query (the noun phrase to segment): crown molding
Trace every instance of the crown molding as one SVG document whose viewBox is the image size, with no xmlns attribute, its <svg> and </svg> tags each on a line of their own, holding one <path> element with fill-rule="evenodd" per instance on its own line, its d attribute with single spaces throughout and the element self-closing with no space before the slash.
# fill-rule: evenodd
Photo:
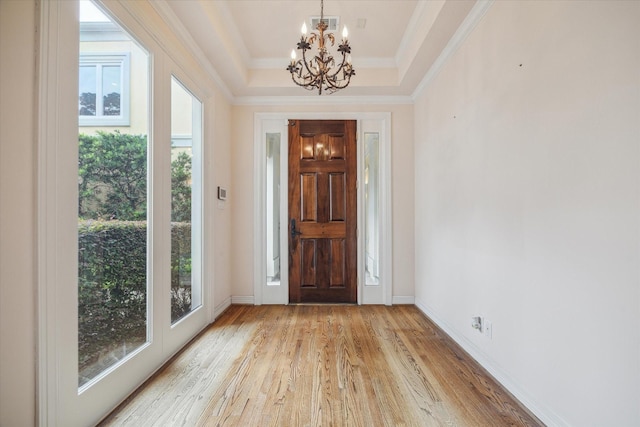
<svg viewBox="0 0 640 427">
<path fill-rule="evenodd" d="M 173 12 L 166 0 L 156 0 L 149 3 L 158 14 L 174 32 L 179 41 L 183 43 L 192 54 L 197 62 L 198 62 L 214 81 L 224 96 L 229 102 L 233 102 L 234 97 L 228 86 L 221 77 L 214 66 L 207 57 L 186 28 Z M 144 28 L 148 31 L 153 31 L 149 28 Z"/>
<path fill-rule="evenodd" d="M 233 49 L 235 51 L 239 54 L 242 62 L 245 68 L 246 69 L 250 68 L 251 61 L 251 56 L 244 42 L 244 40 L 235 22 L 226 2 L 211 2 L 208 0 L 201 0 L 201 2 L 205 2 L 216 7 L 220 14 L 224 23 L 225 28 L 222 29 L 232 41 Z"/>
<path fill-rule="evenodd" d="M 233 101 L 233 105 L 250 106 L 279 106 L 324 105 L 409 105 L 415 102 L 410 96 L 319 96 L 315 96 L 280 96 L 236 97 Z"/>
<path fill-rule="evenodd" d="M 478 0 L 460 26 L 449 41 L 438 57 L 417 86 L 411 96 L 411 99 L 415 101 L 437 75 L 441 69 L 451 56 L 455 53 L 462 43 L 475 28 L 494 2 L 494 0 Z"/>
<path fill-rule="evenodd" d="M 386 58 L 362 58 L 354 57 L 354 66 L 358 69 L 378 69 L 397 68 L 397 64 L 395 58 L 388 57 Z M 286 70 L 286 66 L 290 63 L 290 57 L 281 57 L 279 58 L 270 58 L 252 59 L 249 63 L 251 69 L 281 69 Z"/>
<path fill-rule="evenodd" d="M 418 36 L 418 31 L 421 26 L 422 19 L 425 10 L 427 6 L 427 2 L 418 1 L 396 52 L 395 61 L 398 64 L 402 64 L 406 62 L 411 62 L 411 61 L 415 55 L 415 48 L 413 52 L 409 52 L 411 42 Z"/>
</svg>

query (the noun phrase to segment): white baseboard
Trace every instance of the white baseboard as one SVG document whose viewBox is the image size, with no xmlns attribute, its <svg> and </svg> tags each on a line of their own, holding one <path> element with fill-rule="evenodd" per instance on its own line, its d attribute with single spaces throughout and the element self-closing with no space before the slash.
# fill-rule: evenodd
<svg viewBox="0 0 640 427">
<path fill-rule="evenodd" d="M 415 297 L 411 296 L 393 296 L 392 299 L 392 304 L 395 305 L 414 305 L 415 303 Z"/>
<path fill-rule="evenodd" d="M 254 296 L 232 296 L 229 304 L 250 305 L 254 305 Z M 415 304 L 415 298 L 412 296 L 394 296 L 392 300 L 392 304 L 397 305 L 411 305 Z M 228 305 L 223 308 L 229 307 Z M 216 314 L 217 312 L 217 306 L 216 308 Z"/>
<path fill-rule="evenodd" d="M 232 296 L 231 299 L 231 304 L 248 305 L 254 305 L 254 296 Z"/>
<path fill-rule="evenodd" d="M 231 304 L 232 300 L 230 296 L 229 298 L 227 298 L 221 303 L 214 307 L 213 316 L 213 320 L 217 319 Z"/>
<path fill-rule="evenodd" d="M 442 319 L 428 306 L 420 301 L 416 300 L 415 305 L 420 310 L 439 327 L 446 333 L 486 370 L 506 389 L 544 423 L 549 427 L 570 427 L 570 424 L 549 408 L 539 402 L 529 394 L 519 385 L 503 370 L 498 366 L 474 344 L 461 334 L 457 333 L 455 329 L 451 327 Z"/>
</svg>

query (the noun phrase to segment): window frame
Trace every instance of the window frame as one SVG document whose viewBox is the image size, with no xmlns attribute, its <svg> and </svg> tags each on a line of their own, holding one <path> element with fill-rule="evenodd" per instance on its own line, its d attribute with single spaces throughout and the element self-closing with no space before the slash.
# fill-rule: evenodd
<svg viewBox="0 0 640 427">
<path fill-rule="evenodd" d="M 169 306 L 166 302 L 169 286 L 166 268 L 170 250 L 167 244 L 169 216 L 169 190 L 170 173 L 161 166 L 169 158 L 170 150 L 165 141 L 170 139 L 169 110 L 164 107 L 170 102 L 167 79 L 172 74 L 179 78 L 203 104 L 203 123 L 214 123 L 215 94 L 217 87 L 183 47 L 168 33 L 136 18 L 144 15 L 137 1 L 125 6 L 118 2 L 94 1 L 150 55 L 149 93 L 151 120 L 148 131 L 151 185 L 148 189 L 153 221 L 148 248 L 154 247 L 148 278 L 154 286 L 151 292 L 151 327 L 152 341 L 125 363 L 118 366 L 112 373 L 120 376 L 107 375 L 79 394 L 77 386 L 78 290 L 72 284 L 77 283 L 78 246 L 77 239 L 78 145 L 72 142 L 78 139 L 78 80 L 79 50 L 74 48 L 82 37 L 78 20 L 78 0 L 58 2 L 46 1 L 40 3 L 38 69 L 38 176 L 37 180 L 38 272 L 38 425 L 94 425 L 174 355 L 230 305 L 230 299 L 221 301 L 216 307 L 213 291 L 215 284 L 215 266 L 210 263 L 203 264 L 203 306 L 173 326 L 168 322 Z M 213 252 L 217 234 L 213 226 L 217 216 L 208 186 L 215 179 L 214 167 L 203 168 L 203 256 L 208 259 Z M 206 150 L 205 141 L 215 142 L 214 126 L 204 126 L 203 131 L 203 165 L 216 165 L 214 150 Z M 132 53 L 133 66 L 137 64 L 137 55 Z M 167 45 L 161 45 L 158 40 L 165 40 Z M 136 94 L 129 92 L 135 103 Z M 119 49 L 104 51 L 109 54 Z"/>
<path fill-rule="evenodd" d="M 204 127 L 204 103 L 173 71 L 171 75 L 170 104 L 171 123 L 170 127 L 171 141 L 170 152 L 175 148 L 191 148 L 191 217 L 190 221 L 191 227 L 191 241 L 190 256 L 192 264 L 192 270 L 190 275 L 191 297 L 191 310 L 175 320 L 171 317 L 171 328 L 175 327 L 181 322 L 206 306 L 204 298 L 204 260 L 203 256 L 204 250 L 203 233 L 204 229 L 203 208 L 204 198 L 203 149 Z M 174 94 L 174 86 L 180 89 L 191 97 L 191 134 L 187 135 L 183 134 L 173 133 Z M 172 249 L 174 242 L 171 238 L 170 249 Z M 171 296 L 168 303 L 173 304 Z M 170 187 L 173 193 L 173 182 Z M 173 206 L 170 214 L 173 216 Z M 171 163 L 171 154 L 169 159 Z"/>
</svg>

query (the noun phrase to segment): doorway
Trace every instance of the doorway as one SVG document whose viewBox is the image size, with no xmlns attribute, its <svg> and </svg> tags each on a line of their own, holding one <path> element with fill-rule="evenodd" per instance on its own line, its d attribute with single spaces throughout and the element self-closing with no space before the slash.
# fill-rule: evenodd
<svg viewBox="0 0 640 427">
<path fill-rule="evenodd" d="M 312 113 L 290 112 L 256 113 L 254 117 L 254 148 L 253 263 L 253 296 L 232 296 L 232 302 L 248 304 L 286 304 L 290 302 L 289 279 L 291 220 L 289 213 L 289 160 L 288 139 L 293 127 L 288 125 L 291 119 L 306 121 L 351 121 L 355 123 L 356 141 L 356 246 L 356 268 L 352 269 L 355 280 L 355 302 L 359 304 L 392 304 L 393 252 L 392 237 L 391 114 L 387 112 Z M 295 231 L 299 231 L 300 218 L 296 218 Z"/>
<path fill-rule="evenodd" d="M 357 303 L 357 167 L 356 122 L 352 120 L 290 120 L 288 136 L 289 184 L 288 200 L 289 222 L 289 303 L 309 302 L 316 303 Z"/>
</svg>

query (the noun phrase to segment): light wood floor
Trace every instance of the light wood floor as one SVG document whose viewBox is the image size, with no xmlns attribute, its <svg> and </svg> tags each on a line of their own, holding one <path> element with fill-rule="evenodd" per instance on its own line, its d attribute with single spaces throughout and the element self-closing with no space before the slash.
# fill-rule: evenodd
<svg viewBox="0 0 640 427">
<path fill-rule="evenodd" d="M 413 306 L 299 306 L 231 306 L 222 316 L 137 393 L 102 423 L 106 426 L 472 426 L 538 426 L 543 425 L 493 380 L 458 346 Z"/>
</svg>

